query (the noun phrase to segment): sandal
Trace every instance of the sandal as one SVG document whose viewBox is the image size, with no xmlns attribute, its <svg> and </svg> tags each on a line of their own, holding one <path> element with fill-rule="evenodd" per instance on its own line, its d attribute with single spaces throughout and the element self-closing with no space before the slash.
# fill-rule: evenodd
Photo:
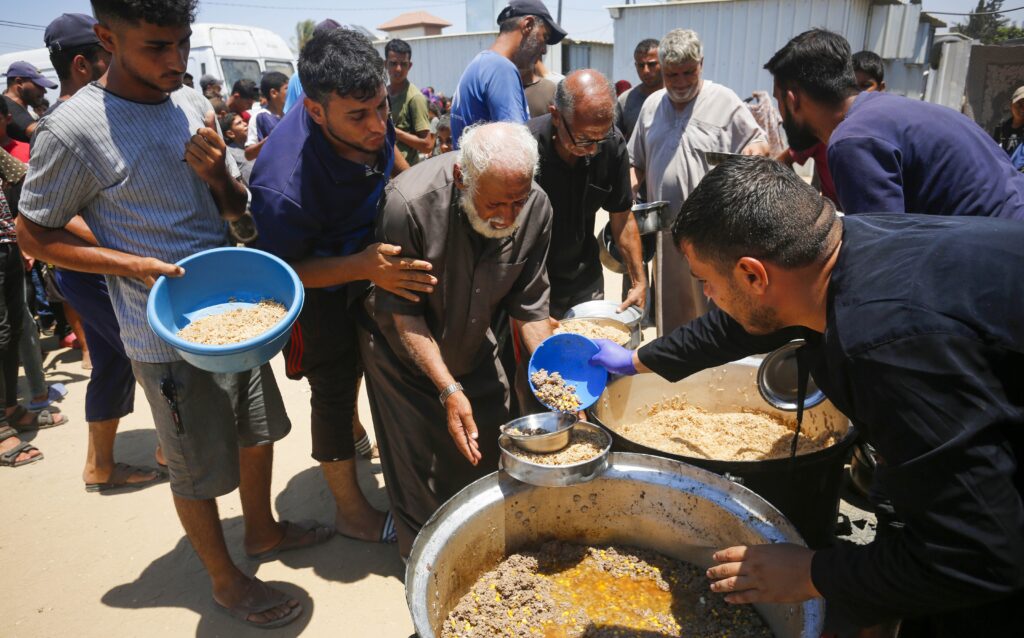
<svg viewBox="0 0 1024 638">
<path fill-rule="evenodd" d="M 34 413 L 33 420 L 27 425 L 20 425 L 18 424 L 25 415 L 31 412 L 19 404 L 13 413 L 7 417 L 8 424 L 20 433 L 22 432 L 46 429 L 66 424 L 69 419 L 55 410 L 53 411 L 46 409 Z M 61 417 L 61 420 L 57 420 L 57 416 Z"/>
<path fill-rule="evenodd" d="M 28 411 L 36 411 L 44 409 L 48 407 L 54 402 L 62 401 L 68 395 L 68 389 L 64 384 L 59 382 L 48 385 L 47 398 L 38 402 L 33 401 L 28 403 Z"/>
<path fill-rule="evenodd" d="M 395 544 L 398 540 L 392 512 L 389 510 L 386 514 L 385 520 L 382 529 L 379 542 L 385 544 Z"/>
<path fill-rule="evenodd" d="M 285 525 L 285 533 L 280 542 L 274 547 L 268 550 L 254 554 L 247 553 L 247 557 L 251 560 L 260 562 L 270 560 L 287 551 L 311 547 L 322 543 L 330 539 L 335 533 L 335 528 L 324 525 L 320 525 L 314 521 L 305 521 L 301 523 L 295 523 L 286 520 L 281 522 Z M 311 531 L 313 536 L 311 541 L 303 541 Z"/>
<path fill-rule="evenodd" d="M 86 483 L 85 488 L 86 492 L 92 493 L 97 492 L 101 493 L 113 490 L 123 490 L 127 491 L 138 489 L 164 481 L 168 477 L 162 472 L 123 463 L 116 463 L 108 481 L 100 483 Z M 129 477 L 137 473 L 153 473 L 156 475 L 151 479 L 138 482 L 128 482 Z"/>
<path fill-rule="evenodd" d="M 364 434 L 362 438 L 355 442 L 355 450 L 357 454 L 368 460 L 378 459 L 380 456 L 378 446 L 370 440 L 368 434 Z"/>
<path fill-rule="evenodd" d="M 43 460 L 43 454 L 41 453 L 33 457 L 20 461 L 15 460 L 22 454 L 38 450 L 38 448 L 28 442 L 23 441 L 11 449 L 0 453 L 0 466 L 19 467 Z M 9 426 L 2 426 L 0 429 L 0 442 L 1 442 L 13 437 L 17 437 L 18 431 Z"/>
<path fill-rule="evenodd" d="M 266 629 L 281 627 L 295 621 L 304 611 L 300 603 L 292 607 L 287 615 L 277 619 L 262 623 L 247 619 L 250 615 L 263 613 L 288 602 L 290 598 L 287 594 L 273 588 L 256 578 L 252 578 L 242 601 L 231 607 L 225 606 L 214 600 L 216 608 L 251 627 Z"/>
</svg>

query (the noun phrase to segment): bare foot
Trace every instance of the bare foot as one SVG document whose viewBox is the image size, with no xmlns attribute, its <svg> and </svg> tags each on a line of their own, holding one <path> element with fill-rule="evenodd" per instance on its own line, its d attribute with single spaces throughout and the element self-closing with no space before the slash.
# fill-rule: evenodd
<svg viewBox="0 0 1024 638">
<path fill-rule="evenodd" d="M 256 578 L 248 579 L 243 578 L 229 586 L 214 590 L 213 595 L 215 602 L 246 622 L 257 625 L 262 625 L 274 622 L 292 614 L 296 608 L 300 608 L 299 601 L 288 597 L 285 593 L 271 587 Z M 242 616 L 238 613 L 250 609 L 260 610 Z"/>
<path fill-rule="evenodd" d="M 0 442 L 0 453 L 8 452 L 17 446 L 22 442 L 17 436 L 12 436 Z M 38 449 L 32 449 L 18 455 L 14 460 L 15 463 L 20 463 L 39 456 L 42 454 Z"/>
<path fill-rule="evenodd" d="M 95 466 L 91 467 L 87 466 L 83 472 L 83 479 L 86 484 L 103 483 L 109 482 L 113 473 L 114 465 L 101 468 Z M 159 475 L 156 471 L 138 467 L 130 474 L 126 482 L 128 485 L 153 481 Z"/>
<path fill-rule="evenodd" d="M 340 509 L 336 509 L 336 519 L 335 526 L 339 534 L 359 540 L 371 542 L 379 542 L 387 513 L 370 508 L 363 511 L 343 513 Z"/>
</svg>

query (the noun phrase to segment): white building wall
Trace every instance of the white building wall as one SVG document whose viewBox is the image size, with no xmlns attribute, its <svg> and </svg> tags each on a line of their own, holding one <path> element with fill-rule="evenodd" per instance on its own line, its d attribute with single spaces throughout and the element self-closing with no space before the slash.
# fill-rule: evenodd
<svg viewBox="0 0 1024 638">
<path fill-rule="evenodd" d="M 615 48 L 612 80 L 626 79 L 633 83 L 637 80 L 632 58 L 633 49 L 638 42 L 646 38 L 660 39 L 673 28 L 689 28 L 697 31 L 704 46 L 704 77 L 733 89 L 742 98 L 750 96 L 754 90 L 772 90 L 771 75 L 762 68 L 774 53 L 795 35 L 814 27 L 826 28 L 845 35 L 855 51 L 860 49 L 865 41 L 872 0 L 706 0 L 674 2 L 667 4 L 632 5 L 609 8 L 613 18 Z"/>
</svg>

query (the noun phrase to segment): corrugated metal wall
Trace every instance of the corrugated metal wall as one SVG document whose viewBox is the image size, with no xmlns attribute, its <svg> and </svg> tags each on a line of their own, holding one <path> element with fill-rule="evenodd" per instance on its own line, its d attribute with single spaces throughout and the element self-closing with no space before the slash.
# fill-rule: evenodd
<svg viewBox="0 0 1024 638">
<path fill-rule="evenodd" d="M 635 5 L 619 8 L 620 18 L 613 20 L 615 46 L 613 80 L 637 81 L 631 54 L 636 43 L 645 38 L 660 38 L 673 28 L 689 28 L 699 32 L 705 51 L 704 77 L 727 86 L 744 98 L 756 90 L 772 90 L 772 78 L 762 67 L 771 56 L 792 37 L 812 27 L 824 27 L 843 34 L 857 51 L 865 41 L 872 0 L 750 0 L 738 1 L 685 2 L 653 5 Z"/>
<path fill-rule="evenodd" d="M 576 70 L 586 68 L 591 68 L 599 71 L 610 78 L 613 71 L 613 45 L 609 43 L 591 42 L 570 42 L 563 44 L 563 66 L 561 70 L 563 74 Z"/>
</svg>

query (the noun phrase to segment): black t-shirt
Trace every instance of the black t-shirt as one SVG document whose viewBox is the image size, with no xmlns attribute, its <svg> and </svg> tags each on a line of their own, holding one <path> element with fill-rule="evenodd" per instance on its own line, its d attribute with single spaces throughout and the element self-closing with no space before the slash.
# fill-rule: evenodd
<svg viewBox="0 0 1024 638">
<path fill-rule="evenodd" d="M 29 112 L 29 111 L 9 97 L 5 95 L 3 99 L 7 102 L 8 109 L 12 117 L 7 127 L 7 134 L 12 138 L 26 143 L 30 142 L 30 137 L 27 132 L 28 127 L 36 121 Z"/>
<path fill-rule="evenodd" d="M 977 608 L 1000 599 L 1024 599 L 1024 477 L 1019 463 L 1024 451 L 1024 228 L 1020 221 L 992 218 L 870 214 L 844 217 L 843 243 L 829 283 L 826 330 L 823 334 L 796 327 L 766 336 L 752 336 L 719 308 L 640 349 L 640 361 L 660 375 L 675 381 L 699 370 L 775 348 L 795 337 L 805 337 L 811 349 L 813 379 L 835 405 L 854 422 L 883 459 L 875 476 L 890 498 L 905 529 L 863 546 L 840 545 L 815 552 L 811 568 L 813 583 L 826 599 L 829 628 L 866 626 L 897 617 L 928 616 L 941 619 L 949 635 L 972 635 L 975 626 L 1024 627 L 1024 606 L 1008 601 L 987 608 L 981 619 Z"/>
<path fill-rule="evenodd" d="M 1024 126 L 1017 128 L 1012 127 L 1012 117 L 1006 119 L 995 128 L 992 135 L 995 140 L 1004 150 L 1008 155 L 1012 155 L 1016 149 L 1024 140 Z"/>
<path fill-rule="evenodd" d="M 547 195 L 553 210 L 551 245 L 547 263 L 552 299 L 562 299 L 603 277 L 599 256 L 599 248 L 595 235 L 596 211 L 602 208 L 611 213 L 619 213 L 630 210 L 632 202 L 629 171 L 630 163 L 625 141 L 617 130 L 613 130 L 612 138 L 602 143 L 598 152 L 588 159 L 579 158 L 573 166 L 567 165 L 556 152 L 552 116 L 548 114 L 531 120 L 527 124 L 537 141 L 540 155 L 540 170 L 536 180 Z"/>
</svg>

